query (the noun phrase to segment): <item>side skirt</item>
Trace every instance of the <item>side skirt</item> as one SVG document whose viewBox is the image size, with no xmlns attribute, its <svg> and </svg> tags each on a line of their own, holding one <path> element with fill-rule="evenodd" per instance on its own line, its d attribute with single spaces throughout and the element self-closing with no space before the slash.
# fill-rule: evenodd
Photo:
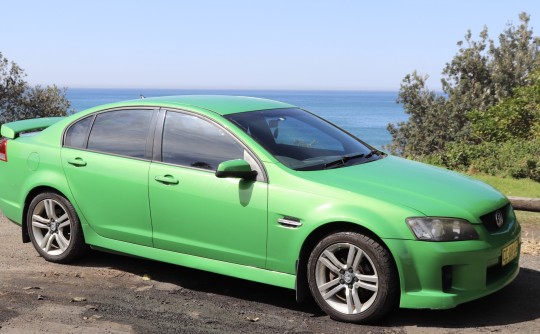
<svg viewBox="0 0 540 334">
<path fill-rule="evenodd" d="M 295 275 L 272 271 L 264 269 L 226 262 L 180 253 L 125 242 L 102 237 L 95 232 L 89 225 L 82 224 L 85 239 L 86 243 L 93 248 L 145 258 L 168 263 L 225 275 L 290 289 L 295 289 Z"/>
</svg>

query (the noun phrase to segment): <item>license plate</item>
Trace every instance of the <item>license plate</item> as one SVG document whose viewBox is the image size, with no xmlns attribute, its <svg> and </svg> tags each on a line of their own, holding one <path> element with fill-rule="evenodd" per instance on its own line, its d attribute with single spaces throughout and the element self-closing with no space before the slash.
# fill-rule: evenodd
<svg viewBox="0 0 540 334">
<path fill-rule="evenodd" d="M 519 240 L 516 240 L 510 244 L 502 249 L 502 266 L 504 266 L 513 260 L 518 256 L 519 242 Z"/>
</svg>

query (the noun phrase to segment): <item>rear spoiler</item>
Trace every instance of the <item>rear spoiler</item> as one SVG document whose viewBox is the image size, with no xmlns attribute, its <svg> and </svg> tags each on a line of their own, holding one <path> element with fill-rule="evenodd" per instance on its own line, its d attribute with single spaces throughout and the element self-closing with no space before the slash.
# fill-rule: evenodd
<svg viewBox="0 0 540 334">
<path fill-rule="evenodd" d="M 49 117 L 45 118 L 38 118 L 16 121 L 8 123 L 2 125 L 0 130 L 0 134 L 4 137 L 11 139 L 17 138 L 21 132 L 26 132 L 46 128 L 50 126 L 64 118 L 65 117 Z"/>
</svg>

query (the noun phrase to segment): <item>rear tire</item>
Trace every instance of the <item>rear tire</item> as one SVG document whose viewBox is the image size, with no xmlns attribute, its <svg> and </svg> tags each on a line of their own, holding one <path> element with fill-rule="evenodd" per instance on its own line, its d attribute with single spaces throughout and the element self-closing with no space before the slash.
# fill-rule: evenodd
<svg viewBox="0 0 540 334">
<path fill-rule="evenodd" d="M 69 263 L 83 256 L 89 249 L 85 242 L 80 222 L 75 210 L 69 201 L 61 195 L 51 192 L 46 192 L 40 194 L 33 198 L 29 206 L 26 219 L 26 223 L 28 234 L 33 245 L 40 255 L 48 261 L 58 263 Z"/>
<path fill-rule="evenodd" d="M 339 321 L 358 323 L 374 322 L 396 307 L 399 299 L 399 283 L 398 276 L 389 251 L 376 241 L 365 235 L 353 232 L 339 232 L 327 236 L 321 240 L 311 253 L 308 263 L 308 281 L 311 293 L 319 306 L 332 318 Z"/>
</svg>

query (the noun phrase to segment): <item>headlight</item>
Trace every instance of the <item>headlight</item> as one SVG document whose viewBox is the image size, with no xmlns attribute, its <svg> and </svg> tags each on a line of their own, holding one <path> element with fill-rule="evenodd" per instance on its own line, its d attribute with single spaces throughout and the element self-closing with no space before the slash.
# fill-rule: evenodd
<svg viewBox="0 0 540 334">
<path fill-rule="evenodd" d="M 412 217 L 406 219 L 406 222 L 418 240 L 429 241 L 450 241 L 473 240 L 480 238 L 472 225 L 467 221 L 459 219 L 451 218 L 425 217 Z"/>
</svg>

